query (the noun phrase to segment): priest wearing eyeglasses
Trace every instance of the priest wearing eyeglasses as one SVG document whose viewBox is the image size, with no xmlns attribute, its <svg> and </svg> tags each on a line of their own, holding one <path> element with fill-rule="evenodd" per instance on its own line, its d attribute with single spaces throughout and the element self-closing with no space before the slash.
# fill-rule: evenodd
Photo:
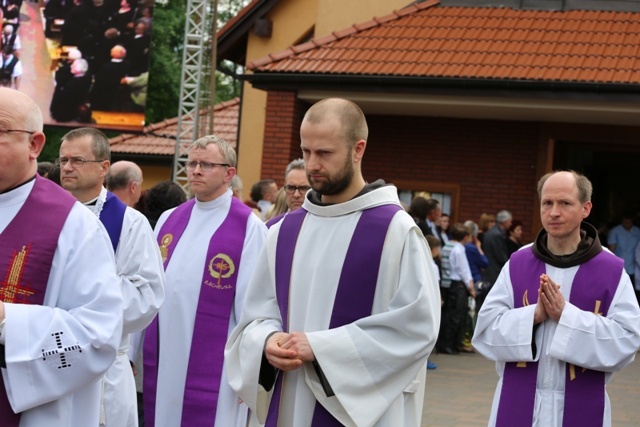
<svg viewBox="0 0 640 427">
<path fill-rule="evenodd" d="M 56 184 L 37 175 L 37 158 L 45 143 L 42 114 L 36 104 L 22 92 L 0 87 L 0 221 L 0 367 L 0 424 L 4 427 L 75 427 L 96 426 L 99 416 L 100 378 L 115 360 L 122 327 L 122 297 L 117 285 L 117 276 L 113 252 L 107 234 L 96 218 L 74 198 Z"/>
<path fill-rule="evenodd" d="M 189 149 L 186 166 L 190 190 L 196 197 L 161 215 L 155 229 L 156 235 L 164 261 L 168 303 L 161 308 L 157 320 L 146 331 L 144 349 L 144 375 L 145 425 L 158 427 L 191 426 L 205 425 L 223 427 L 246 426 L 248 409 L 228 385 L 224 360 L 224 347 L 228 334 L 238 323 L 247 285 L 266 237 L 266 228 L 258 216 L 252 214 L 252 210 L 234 196 L 229 183 L 236 173 L 236 154 L 230 144 L 215 136 L 206 136 L 194 142 Z"/>
<path fill-rule="evenodd" d="M 150 324 L 164 301 L 164 273 L 159 250 L 150 225 L 144 215 L 123 203 L 102 185 L 110 167 L 110 146 L 105 134 L 94 128 L 86 127 L 72 130 L 63 137 L 59 157 L 56 162 L 60 167 L 61 185 L 97 216 L 107 230 L 115 257 L 118 276 L 117 282 L 124 300 L 123 329 L 117 358 L 102 380 L 102 390 L 100 426 L 119 427 L 137 427 L 137 402 L 134 378 L 127 353 L 131 333 L 140 332 Z"/>
<path fill-rule="evenodd" d="M 285 171 L 285 184 L 283 187 L 285 193 L 287 208 L 287 212 L 293 211 L 301 207 L 304 201 L 306 194 L 311 187 L 304 168 L 304 159 L 295 159 L 288 164 Z M 281 220 L 287 214 L 286 213 L 274 217 L 267 221 L 266 224 L 268 228 Z"/>
</svg>

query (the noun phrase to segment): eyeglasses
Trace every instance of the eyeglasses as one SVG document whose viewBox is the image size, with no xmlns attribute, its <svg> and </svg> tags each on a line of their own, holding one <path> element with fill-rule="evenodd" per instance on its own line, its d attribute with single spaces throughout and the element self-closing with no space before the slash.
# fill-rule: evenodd
<svg viewBox="0 0 640 427">
<path fill-rule="evenodd" d="M 215 166 L 219 166 L 228 167 L 231 165 L 224 163 L 220 163 L 202 162 L 190 161 L 186 163 L 186 169 L 190 171 L 194 171 L 199 165 L 202 171 L 211 171 Z"/>
<path fill-rule="evenodd" d="M 73 168 L 82 168 L 86 162 L 95 163 L 100 163 L 106 160 L 87 160 L 81 157 L 72 157 L 70 158 L 59 158 L 55 159 L 54 164 L 55 162 L 56 167 L 65 167 L 69 162 Z"/>
<path fill-rule="evenodd" d="M 18 129 L 0 129 L 0 134 L 7 133 L 16 132 L 25 133 L 31 135 L 35 133 L 35 131 L 30 131 Z"/>
<path fill-rule="evenodd" d="M 289 185 L 285 185 L 284 188 L 286 193 L 289 194 L 293 194 L 297 191 L 298 191 L 302 194 L 306 194 L 306 192 L 312 187 L 306 185 L 300 186 Z"/>
</svg>

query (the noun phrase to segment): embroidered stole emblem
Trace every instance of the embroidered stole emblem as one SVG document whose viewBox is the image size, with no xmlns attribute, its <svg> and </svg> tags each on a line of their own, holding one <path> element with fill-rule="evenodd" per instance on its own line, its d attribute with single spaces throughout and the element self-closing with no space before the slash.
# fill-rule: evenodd
<svg viewBox="0 0 640 427">
<path fill-rule="evenodd" d="M 194 344 L 191 348 L 183 401 L 182 425 L 203 425 L 212 423 L 216 416 L 217 402 L 224 361 L 224 349 L 228 333 L 230 314 L 233 308 L 236 284 L 246 232 L 247 222 L 253 211 L 235 198 L 232 198 L 229 212 L 220 226 L 211 237 L 205 262 L 192 340 Z M 145 422 L 154 425 L 157 387 L 159 338 L 158 315 L 147 329 L 144 346 L 144 365 L 145 373 L 144 382 Z M 169 216 L 158 234 L 158 242 L 164 254 L 164 265 L 166 270 L 174 250 L 188 224 L 196 200 L 190 200 L 180 206 Z"/>
<path fill-rule="evenodd" d="M 60 234 L 68 215 L 76 201 L 71 195 L 49 180 L 37 176 L 32 191 L 17 214 L 0 235 L 0 291 L 3 301 L 10 303 L 33 304 L 42 305 L 44 298 L 53 259 Z M 13 413 L 6 394 L 3 379 L 0 374 L 0 418 L 5 426 L 19 426 L 20 415 Z M 0 348 L 0 366 L 5 367 L 5 349 L 3 344 Z M 47 221 L 43 221 L 42 215 L 46 212 Z"/>
<path fill-rule="evenodd" d="M 579 267 L 573 281 L 569 301 L 582 310 L 591 311 L 600 315 L 606 315 L 620 279 L 623 267 L 622 260 L 603 250 L 601 253 Z M 566 369 L 563 426 L 602 426 L 604 413 L 605 393 L 604 372 L 578 368 L 571 364 L 567 364 Z M 507 362 L 505 366 L 499 406 L 496 422 L 496 427 L 506 427 L 515 425 L 530 426 L 533 422 L 538 362 Z M 514 292 L 514 309 L 537 303 L 537 293 L 540 275 L 546 272 L 545 264 L 535 256 L 529 248 L 514 253 L 510 260 L 510 275 Z"/>
<path fill-rule="evenodd" d="M 393 217 L 402 207 L 395 205 L 384 205 L 363 211 L 356 227 L 347 251 L 340 277 L 329 327 L 331 329 L 352 323 L 357 320 L 371 315 L 382 251 L 389 225 Z M 293 258 L 297 238 L 307 213 L 302 207 L 284 216 L 278 235 L 276 251 L 276 293 L 284 332 L 288 330 L 288 306 Z M 281 372 L 277 379 L 265 426 L 270 427 L 277 426 L 284 373 Z M 343 425 L 316 401 L 312 425 L 326 427 Z"/>
</svg>

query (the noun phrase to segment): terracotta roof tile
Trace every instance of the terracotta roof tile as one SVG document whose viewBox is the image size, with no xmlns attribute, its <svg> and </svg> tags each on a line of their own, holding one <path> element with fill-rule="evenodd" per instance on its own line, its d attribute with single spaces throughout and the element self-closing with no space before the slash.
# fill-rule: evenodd
<svg viewBox="0 0 640 427">
<path fill-rule="evenodd" d="M 577 10 L 563 11 L 515 10 L 510 8 L 468 7 L 442 7 L 437 0 L 412 5 L 389 15 L 354 25 L 326 36 L 249 63 L 247 68 L 255 72 L 417 76 L 475 79 L 499 79 L 640 84 L 640 13 L 626 12 Z"/>
<path fill-rule="evenodd" d="M 176 142 L 178 118 L 172 118 L 145 127 L 142 134 L 125 134 L 109 139 L 112 153 L 121 153 L 166 156 L 173 156 Z M 229 101 L 223 102 L 215 106 L 214 113 L 214 133 L 227 141 L 234 147 L 236 146 L 239 111 L 239 97 Z"/>
</svg>

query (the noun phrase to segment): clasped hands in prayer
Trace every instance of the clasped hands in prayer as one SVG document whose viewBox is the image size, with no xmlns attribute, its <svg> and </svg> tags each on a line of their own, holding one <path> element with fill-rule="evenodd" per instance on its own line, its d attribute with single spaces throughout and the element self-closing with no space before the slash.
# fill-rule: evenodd
<svg viewBox="0 0 640 427">
<path fill-rule="evenodd" d="M 277 332 L 270 336 L 265 347 L 265 354 L 271 365 L 278 369 L 285 371 L 291 371 L 300 368 L 303 362 L 312 362 L 316 359 L 310 346 L 305 333 L 299 332 L 286 333 L 282 332 Z"/>
<path fill-rule="evenodd" d="M 540 286 L 538 290 L 538 301 L 536 305 L 534 316 L 534 324 L 540 323 L 550 318 L 558 323 L 565 305 L 565 300 L 560 290 L 560 286 L 555 283 L 550 277 L 543 273 L 540 277 Z"/>
</svg>

